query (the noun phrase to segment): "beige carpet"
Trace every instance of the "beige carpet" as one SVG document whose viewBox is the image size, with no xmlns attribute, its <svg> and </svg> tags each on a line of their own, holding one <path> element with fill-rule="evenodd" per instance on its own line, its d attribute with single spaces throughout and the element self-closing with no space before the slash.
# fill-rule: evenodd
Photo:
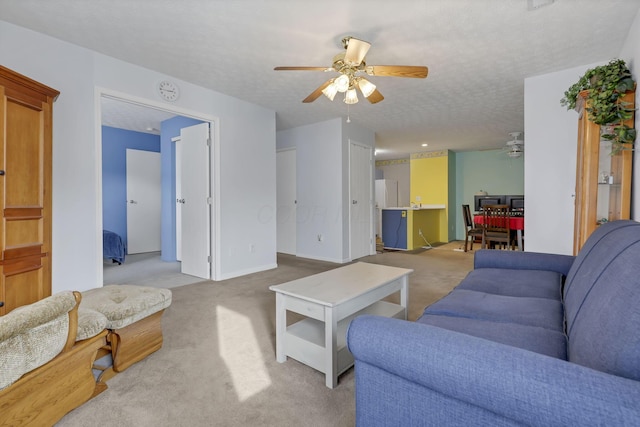
<svg viewBox="0 0 640 427">
<path fill-rule="evenodd" d="M 335 264 L 280 255 L 277 269 L 219 282 L 207 281 L 173 288 L 173 302 L 163 316 L 164 345 L 162 349 L 109 380 L 108 390 L 67 415 L 57 425 L 67 427 L 118 426 L 353 426 L 355 413 L 353 367 L 340 377 L 338 386 L 332 390 L 325 386 L 324 375 L 292 359 L 282 364 L 275 361 L 275 297 L 269 286 L 342 266 Z M 449 292 L 472 268 L 472 253 L 453 251 L 461 245 L 455 242 L 419 253 L 388 252 L 360 259 L 367 262 L 415 269 L 410 278 L 409 317 L 412 321 L 420 315 L 424 307 Z"/>
</svg>

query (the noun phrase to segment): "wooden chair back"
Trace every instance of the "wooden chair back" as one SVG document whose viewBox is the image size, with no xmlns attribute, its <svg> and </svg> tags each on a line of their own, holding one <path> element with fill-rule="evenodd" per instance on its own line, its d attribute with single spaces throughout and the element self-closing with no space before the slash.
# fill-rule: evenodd
<svg viewBox="0 0 640 427">
<path fill-rule="evenodd" d="M 508 205 L 485 205 L 483 209 L 483 224 L 484 226 L 483 249 L 487 243 L 496 242 L 502 243 L 507 247 L 510 243 L 510 230 L 509 225 L 510 217 Z"/>
</svg>

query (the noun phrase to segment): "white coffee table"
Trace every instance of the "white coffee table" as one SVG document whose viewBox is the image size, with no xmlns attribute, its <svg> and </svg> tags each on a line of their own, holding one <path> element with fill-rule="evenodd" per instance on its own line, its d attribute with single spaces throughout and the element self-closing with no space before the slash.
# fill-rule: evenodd
<svg viewBox="0 0 640 427">
<path fill-rule="evenodd" d="M 408 276 L 414 270 L 360 262 L 270 287 L 276 294 L 276 357 L 278 362 L 283 363 L 289 356 L 325 374 L 327 387 L 334 388 L 337 384 L 338 376 L 353 365 L 353 358 L 346 345 L 346 331 L 350 321 L 358 315 L 365 313 L 406 319 L 408 296 Z M 306 318 L 287 327 L 287 310 L 306 316 Z M 396 292 L 400 292 L 400 305 L 380 300 Z"/>
</svg>

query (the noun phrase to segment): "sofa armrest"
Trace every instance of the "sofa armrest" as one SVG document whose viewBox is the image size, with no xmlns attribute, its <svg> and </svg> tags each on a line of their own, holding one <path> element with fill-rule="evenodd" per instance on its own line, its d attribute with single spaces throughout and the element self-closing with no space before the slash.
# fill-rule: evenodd
<svg viewBox="0 0 640 427">
<path fill-rule="evenodd" d="M 532 252 L 512 251 L 500 251 L 484 249 L 474 253 L 474 268 L 497 268 L 518 269 L 539 270 L 554 271 L 562 274 L 566 276 L 575 260 L 575 256 L 564 255 Z"/>
<path fill-rule="evenodd" d="M 460 412 L 441 402 L 457 402 L 461 408 L 499 416 L 503 421 L 533 425 L 633 425 L 640 420 L 640 383 L 532 352 L 432 326 L 418 323 L 367 315 L 356 317 L 348 329 L 348 346 L 356 361 L 356 413 L 359 421 L 368 424 L 359 417 L 372 413 L 377 415 L 394 412 L 375 408 L 389 407 L 389 400 L 396 400 L 406 407 L 400 415 L 408 425 L 425 417 L 439 417 L 436 422 L 422 419 L 422 425 L 439 424 L 450 416 L 452 424 L 460 424 Z M 367 387 L 375 384 L 378 379 L 385 390 L 384 399 L 360 398 L 359 394 L 368 392 Z M 364 378 L 357 372 L 361 363 L 367 376 L 385 376 L 385 378 Z M 368 364 L 379 369 L 364 369 Z"/>
</svg>

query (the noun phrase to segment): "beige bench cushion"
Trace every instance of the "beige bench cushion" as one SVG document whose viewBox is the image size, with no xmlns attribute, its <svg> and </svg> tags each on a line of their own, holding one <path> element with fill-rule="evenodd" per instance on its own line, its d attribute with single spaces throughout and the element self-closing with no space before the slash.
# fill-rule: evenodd
<svg viewBox="0 0 640 427">
<path fill-rule="evenodd" d="M 95 336 L 107 328 L 108 319 L 104 315 L 92 309 L 84 308 L 81 302 L 78 312 L 78 328 L 76 337 L 76 341 L 84 340 Z"/>
<path fill-rule="evenodd" d="M 81 306 L 86 309 L 91 309 L 103 314 L 107 319 L 107 329 L 117 329 L 125 327 L 152 314 L 167 308 L 171 304 L 172 296 L 170 289 L 157 288 L 122 284 L 106 285 L 101 288 L 92 289 L 82 293 L 83 297 Z"/>
<path fill-rule="evenodd" d="M 69 291 L 65 291 L 46 298 L 29 305 L 17 308 L 4 316 L 0 317 L 0 389 L 6 388 L 25 374 L 47 363 L 59 354 L 63 349 L 69 333 L 69 319 L 68 312 L 72 310 L 76 303 L 73 293 Z"/>
</svg>

